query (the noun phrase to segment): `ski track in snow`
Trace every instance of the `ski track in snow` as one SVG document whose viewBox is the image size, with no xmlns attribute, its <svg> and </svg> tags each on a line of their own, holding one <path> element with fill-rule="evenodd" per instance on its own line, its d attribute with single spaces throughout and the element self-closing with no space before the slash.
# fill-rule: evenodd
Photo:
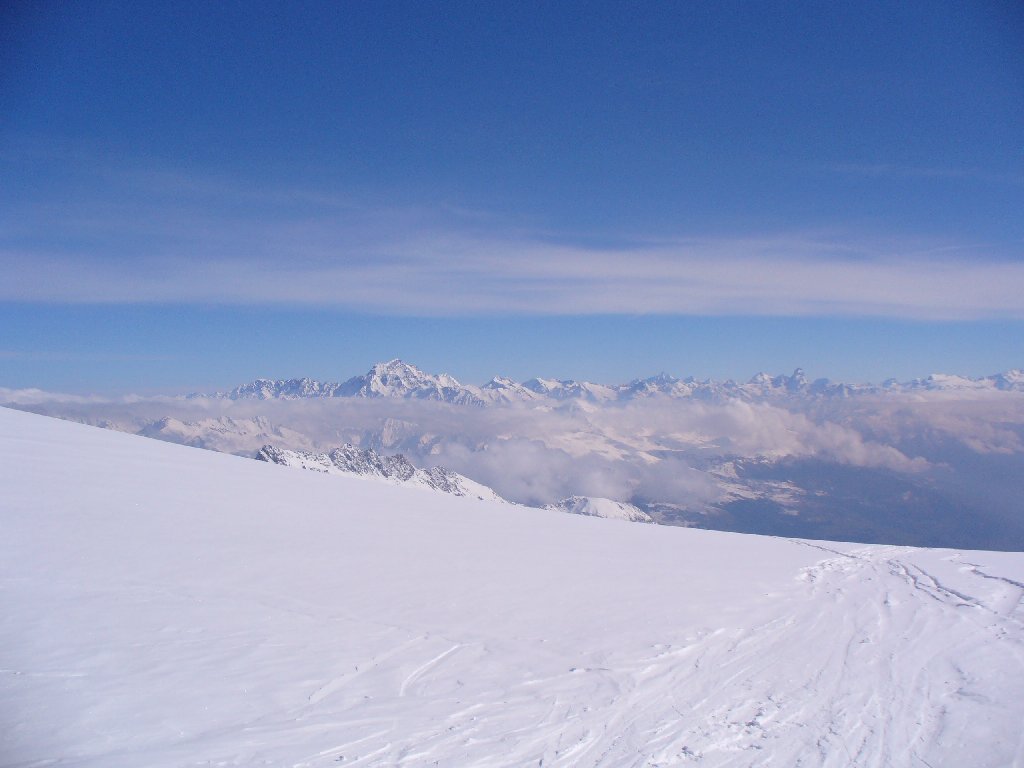
<svg viewBox="0 0 1024 768">
<path fill-rule="evenodd" d="M 163 753 L 65 760 L 66 765 L 166 765 L 419 766 L 442 765 L 509 766 L 869 766 L 1020 765 L 1024 755 L 1022 743 L 1007 744 L 991 763 L 973 762 L 977 741 L 1020 731 L 1021 715 L 1016 699 L 1024 683 L 1021 601 L 1024 590 L 1017 582 L 989 575 L 964 560 L 962 569 L 976 578 L 973 596 L 947 587 L 914 561 L 915 549 L 868 547 L 838 554 L 804 570 L 782 616 L 741 631 L 700 630 L 679 644 L 602 650 L 558 669 L 564 655 L 502 641 L 460 642 L 432 635 L 410 636 L 315 686 L 302 707 L 267 712 L 224 731 L 201 733 Z M 308 753 L 294 754 L 302 742 L 328 742 Z M 198 747 L 208 758 L 193 763 L 187 755 Z M 996 667 L 1007 673 L 1002 683 L 989 678 Z M 409 631 L 392 627 L 386 634 L 405 636 Z"/>
<path fill-rule="evenodd" d="M 486 621 L 440 621 L 429 628 L 413 609 L 373 613 L 350 595 L 333 602 L 221 583 L 216 589 L 182 578 L 162 584 L 130 572 L 84 584 L 53 566 L 37 582 L 23 572 L 0 570 L 0 592 L 7 616 L 0 619 L 0 697 L 9 702 L 0 722 L 0 764 L 8 768 L 53 765 L 81 768 L 239 766 L 418 766 L 660 767 L 665 766 L 925 766 L 1024 766 L 1024 584 L 1016 555 L 955 551 L 775 540 L 772 546 L 792 549 L 794 566 L 788 582 L 748 583 L 750 593 L 767 592 L 744 622 L 705 613 L 700 621 L 674 625 L 662 616 L 652 632 L 583 631 L 571 636 L 491 631 Z M 551 519 L 552 530 L 653 538 L 617 522 Z M 731 577 L 728 548 L 715 570 L 687 594 L 697 596 Z M 743 542 L 749 549 L 756 538 L 669 531 L 680 542 Z M 35 717 L 47 740 L 28 738 Z M 32 602 L 15 599 L 30 586 L 37 589 Z M 256 462 L 242 462 L 241 470 L 256 478 Z M 304 481 L 286 472 L 289 489 Z M 999 575 L 1012 564 L 1017 579 Z M 95 617 L 115 604 L 119 613 Z"/>
<path fill-rule="evenodd" d="M 1002 578 L 994 591 L 980 580 L 993 578 L 964 563 L 979 579 L 976 598 L 946 587 L 907 557 L 915 550 L 871 546 L 837 555 L 803 571 L 804 589 L 793 596 L 787 615 L 741 632 L 703 631 L 683 644 L 607 651 L 552 676 L 525 673 L 510 682 L 504 668 L 504 656 L 531 658 L 539 649 L 509 649 L 421 636 L 367 661 L 383 677 L 389 673 L 379 665 L 390 662 L 399 672 L 425 658 L 392 691 L 378 690 L 373 706 L 342 692 L 348 678 L 336 678 L 309 698 L 322 705 L 317 717 L 353 736 L 298 760 L 293 765 L 662 766 L 681 765 L 928 766 L 969 764 L 975 739 L 986 739 L 988 730 L 1007 733 L 1020 724 L 1020 711 L 1005 711 L 1005 729 L 998 727 L 990 696 L 971 690 L 984 681 L 992 656 L 1011 659 L 1014 684 L 1004 684 L 1005 705 L 1024 681 L 1019 586 Z M 314 713 L 283 712 L 250 730 L 285 730 Z M 800 652 L 803 674 L 780 678 L 775 669 Z M 1020 743 L 1007 746 L 1004 764 L 1018 764 L 1024 754 Z M 955 718 L 946 710 L 952 700 L 960 707 Z M 1008 600 L 1003 583 L 1017 591 Z M 235 764 L 227 751 L 224 764 Z"/>
</svg>

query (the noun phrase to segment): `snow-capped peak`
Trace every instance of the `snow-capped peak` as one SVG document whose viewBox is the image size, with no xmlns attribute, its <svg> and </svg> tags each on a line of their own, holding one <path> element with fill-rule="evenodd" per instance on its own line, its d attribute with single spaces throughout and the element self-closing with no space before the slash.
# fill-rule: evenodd
<svg viewBox="0 0 1024 768">
<path fill-rule="evenodd" d="M 667 395 L 671 396 L 691 394 L 692 388 L 689 384 L 672 375 L 663 372 L 654 376 L 634 380 L 620 388 L 620 398 L 624 398 Z"/>
<path fill-rule="evenodd" d="M 455 378 L 447 374 L 434 375 L 425 373 L 415 366 L 396 359 L 375 364 L 365 375 L 354 377 L 340 386 L 339 394 L 343 396 L 376 398 L 381 397 L 391 397 L 433 400 L 457 404 L 471 404 L 482 405 L 483 401 L 470 388 L 462 386 Z"/>
<path fill-rule="evenodd" d="M 634 505 L 605 498 L 574 495 L 547 506 L 546 508 L 580 515 L 623 520 L 633 522 L 654 522 L 650 516 Z"/>
<path fill-rule="evenodd" d="M 495 376 L 487 383 L 482 386 L 483 389 L 504 389 L 513 388 L 521 386 L 511 378 L 503 376 Z"/>
<path fill-rule="evenodd" d="M 991 377 L 996 387 L 1001 390 L 1009 390 L 1024 391 L 1024 372 L 1020 369 L 1011 369 L 1007 371 Z"/>
<path fill-rule="evenodd" d="M 532 390 L 508 377 L 496 376 L 479 388 L 479 394 L 484 400 L 494 403 L 529 402 L 541 399 L 542 395 Z"/>
<path fill-rule="evenodd" d="M 558 400 L 573 398 L 580 398 L 594 402 L 599 402 L 615 400 L 618 394 L 614 387 L 588 382 L 581 382 L 574 380 L 557 380 L 534 378 L 523 383 L 522 386 L 538 394 Z"/>
</svg>

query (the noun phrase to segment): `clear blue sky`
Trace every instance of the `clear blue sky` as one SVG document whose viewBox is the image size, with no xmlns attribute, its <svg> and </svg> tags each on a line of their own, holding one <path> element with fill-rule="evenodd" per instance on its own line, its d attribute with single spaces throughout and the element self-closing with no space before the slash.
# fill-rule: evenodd
<svg viewBox="0 0 1024 768">
<path fill-rule="evenodd" d="M 805 367 L 810 374 L 869 381 L 943 370 L 978 375 L 1024 364 L 1024 11 L 1019 3 L 235 3 L 41 3 L 4 3 L 0 23 L 0 385 L 76 391 L 151 391 L 226 387 L 258 375 L 344 378 L 394 355 L 476 382 L 498 373 L 620 380 L 661 371 L 721 377 Z"/>
</svg>

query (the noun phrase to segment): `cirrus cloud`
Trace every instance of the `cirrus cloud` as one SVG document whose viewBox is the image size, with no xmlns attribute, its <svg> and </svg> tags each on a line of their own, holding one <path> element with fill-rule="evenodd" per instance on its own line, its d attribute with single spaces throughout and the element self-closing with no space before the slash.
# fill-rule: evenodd
<svg viewBox="0 0 1024 768">
<path fill-rule="evenodd" d="M 815 238 L 704 239 L 617 249 L 552 244 L 537 240 L 425 233 L 398 241 L 348 246 L 340 233 L 334 247 L 293 242 L 276 257 L 267 243 L 244 253 L 246 240 L 221 250 L 198 239 L 184 256 L 138 254 L 129 259 L 101 259 L 26 250 L 0 250 L 0 267 L 8 277 L 0 286 L 0 301 L 94 303 L 216 303 L 258 305 L 308 305 L 384 313 L 432 316 L 507 314 L 548 315 L 627 314 L 811 316 L 848 315 L 925 319 L 1024 318 L 1024 263 L 976 257 L 907 255 L 899 249 L 884 253 L 848 242 Z"/>
<path fill-rule="evenodd" d="M 418 316 L 641 314 L 783 316 L 848 315 L 935 320 L 1024 318 L 1024 251 L 1017 242 L 997 246 L 923 235 L 866 236 L 847 229 L 768 232 L 742 235 L 622 233 L 613 238 L 594 233 L 566 233 L 528 222 L 444 204 L 393 206 L 360 204 L 353 197 L 287 187 L 243 187 L 231 182 L 130 166 L 122 167 L 68 156 L 66 177 L 21 195 L 0 195 L 0 301 L 88 303 L 200 303 L 307 306 Z"/>
</svg>

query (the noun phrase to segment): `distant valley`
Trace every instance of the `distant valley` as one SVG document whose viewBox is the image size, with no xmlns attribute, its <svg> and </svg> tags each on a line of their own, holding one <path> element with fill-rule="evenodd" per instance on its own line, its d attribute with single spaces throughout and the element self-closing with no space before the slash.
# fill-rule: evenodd
<svg viewBox="0 0 1024 768">
<path fill-rule="evenodd" d="M 24 409 L 186 445 L 252 457 L 269 445 L 276 462 L 336 473 L 368 474 L 351 461 L 334 461 L 343 450 L 362 457 L 362 467 L 399 460 L 408 464 L 389 480 L 438 486 L 449 475 L 476 489 L 470 495 L 498 497 L 515 503 L 681 526 L 877 543 L 1024 549 L 1024 373 L 1017 369 L 979 378 L 937 374 L 910 381 L 867 385 L 808 378 L 800 369 L 789 375 L 757 374 L 746 382 L 699 380 L 662 374 L 617 385 L 537 378 L 520 383 L 500 376 L 480 386 L 466 385 L 451 376 L 431 374 L 394 359 L 338 384 L 311 379 L 257 380 L 225 392 L 131 399 L 78 399 L 30 392 L 0 391 L 0 401 Z"/>
</svg>

